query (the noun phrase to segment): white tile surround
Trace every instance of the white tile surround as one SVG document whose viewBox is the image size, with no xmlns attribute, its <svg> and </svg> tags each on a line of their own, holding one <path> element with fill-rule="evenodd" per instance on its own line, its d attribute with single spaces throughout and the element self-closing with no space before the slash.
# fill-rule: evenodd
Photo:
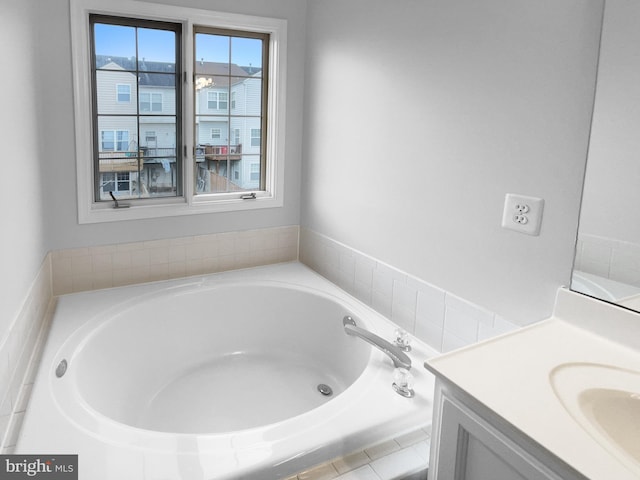
<svg viewBox="0 0 640 480">
<path fill-rule="evenodd" d="M 389 318 L 406 330 L 439 351 L 446 352 L 517 329 L 518 326 L 487 310 L 364 254 L 325 236 L 301 226 L 300 235 L 300 261 L 316 271 L 349 293 Z"/>
<path fill-rule="evenodd" d="M 54 299 L 51 288 L 51 255 L 47 254 L 27 295 L 22 308 L 13 323 L 0 341 L 0 443 L 3 454 L 11 453 L 16 442 L 30 393 L 47 329 L 54 307 Z"/>
<path fill-rule="evenodd" d="M 0 347 L 0 435 L 3 453 L 11 453 L 16 441 L 55 303 L 56 296 L 69 293 L 250 267 L 298 259 L 365 303 L 371 306 L 438 350 L 444 352 L 512 330 L 518 327 L 482 308 L 315 232 L 296 226 L 256 230 L 95 247 L 69 249 L 50 252 L 43 263 L 22 310 Z M 428 461 L 428 432 L 418 431 L 409 435 L 316 467 L 290 478 L 301 480 L 337 479 L 342 480 L 386 480 L 390 478 L 424 479 L 425 471 L 419 467 Z"/>
<path fill-rule="evenodd" d="M 577 270 L 631 285 L 640 286 L 640 244 L 622 241 L 615 239 L 585 234 L 580 234 L 577 241 L 575 266 Z"/>
</svg>

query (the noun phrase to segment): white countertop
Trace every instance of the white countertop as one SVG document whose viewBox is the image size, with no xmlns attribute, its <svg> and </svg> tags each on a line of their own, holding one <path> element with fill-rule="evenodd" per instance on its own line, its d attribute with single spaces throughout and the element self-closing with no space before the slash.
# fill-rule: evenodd
<svg viewBox="0 0 640 480">
<path fill-rule="evenodd" d="M 552 371 L 562 365 L 579 363 L 600 364 L 623 369 L 640 371 L 640 351 L 575 325 L 580 322 L 575 318 L 567 319 L 567 312 L 574 310 L 563 304 L 552 318 L 503 336 L 440 356 L 427 361 L 428 368 L 454 383 L 582 474 L 592 480 L 636 480 L 640 478 L 640 465 L 621 461 L 607 448 L 598 443 L 567 411 L 554 391 L 551 379 Z M 633 312 L 621 312 L 619 308 L 611 317 L 630 315 L 636 316 L 623 320 L 627 322 L 637 320 L 640 326 L 640 315 Z M 570 302 L 583 301 L 572 292 L 559 295 L 569 297 Z M 582 308 L 575 309 L 582 315 L 588 308 L 580 303 Z M 620 336 L 620 328 L 610 327 Z M 634 326 L 631 334 L 636 335 L 638 327 Z M 608 317 L 602 321 L 611 322 L 612 318 Z M 599 305 L 594 310 L 602 309 Z"/>
</svg>

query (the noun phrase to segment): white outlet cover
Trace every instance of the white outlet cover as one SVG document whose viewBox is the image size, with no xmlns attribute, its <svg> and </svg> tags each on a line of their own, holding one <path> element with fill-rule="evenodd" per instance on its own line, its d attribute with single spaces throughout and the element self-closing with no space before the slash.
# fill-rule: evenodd
<svg viewBox="0 0 640 480">
<path fill-rule="evenodd" d="M 502 221 L 502 227 L 530 235 L 538 236 L 540 231 L 544 204 L 544 200 L 540 198 L 514 194 L 506 194 L 505 199 Z M 524 216 L 526 217 L 526 223 L 516 222 L 516 216 Z M 529 209 L 524 213 L 519 213 L 523 211 L 523 205 L 527 207 L 524 210 Z"/>
</svg>

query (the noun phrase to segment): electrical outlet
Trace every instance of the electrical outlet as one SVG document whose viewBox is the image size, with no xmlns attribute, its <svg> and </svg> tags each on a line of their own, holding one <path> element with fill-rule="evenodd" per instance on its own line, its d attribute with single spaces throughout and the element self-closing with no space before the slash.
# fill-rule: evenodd
<svg viewBox="0 0 640 480">
<path fill-rule="evenodd" d="M 544 200 L 540 198 L 526 196 L 514 194 L 506 194 L 505 199 L 502 223 L 502 228 L 511 229 L 523 233 L 536 236 L 539 235 L 541 224 Z"/>
</svg>

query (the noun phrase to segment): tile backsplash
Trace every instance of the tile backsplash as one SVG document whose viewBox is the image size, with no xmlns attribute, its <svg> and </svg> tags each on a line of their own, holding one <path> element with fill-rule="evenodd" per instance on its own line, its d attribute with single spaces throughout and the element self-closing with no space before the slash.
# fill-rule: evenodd
<svg viewBox="0 0 640 480">
<path fill-rule="evenodd" d="M 203 274 L 289 261 L 299 260 L 439 351 L 445 352 L 519 328 L 489 311 L 316 232 L 296 225 L 254 230 L 52 251 L 47 254 L 28 294 L 21 311 L 0 343 L 0 439 L 3 453 L 12 453 L 25 411 L 57 296 L 77 292 Z"/>
<path fill-rule="evenodd" d="M 364 254 L 332 239 L 301 226 L 300 235 L 300 261 L 387 317 L 437 350 L 445 352 L 477 342 L 518 328 L 518 326 L 485 309 Z"/>
<path fill-rule="evenodd" d="M 52 278 L 54 295 L 141 283 L 264 265 L 298 259 L 298 225 L 264 229 L 185 237 L 169 239 L 52 251 Z"/>
</svg>

